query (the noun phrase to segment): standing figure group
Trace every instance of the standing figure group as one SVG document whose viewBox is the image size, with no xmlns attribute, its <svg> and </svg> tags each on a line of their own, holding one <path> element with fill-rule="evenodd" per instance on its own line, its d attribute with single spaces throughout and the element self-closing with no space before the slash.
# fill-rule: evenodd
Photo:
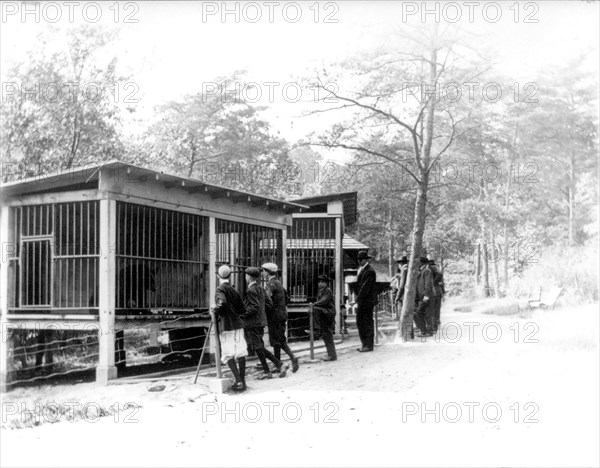
<svg viewBox="0 0 600 468">
<path fill-rule="evenodd" d="M 419 269 L 416 292 L 414 320 L 419 335 L 423 337 L 433 336 L 437 332 L 440 325 L 440 318 L 442 298 L 445 293 L 443 275 L 437 266 L 434 260 L 430 260 L 425 257 L 420 257 L 419 262 Z M 398 262 L 398 271 L 393 282 L 394 300 L 396 307 L 401 310 L 404 297 L 406 283 L 408 275 L 408 261 L 405 255 Z"/>
<path fill-rule="evenodd" d="M 228 365 L 235 379 L 233 390 L 239 392 L 246 391 L 246 357 L 252 353 L 257 356 L 262 373 L 256 378 L 260 380 L 273 378 L 273 374 L 267 361 L 272 362 L 280 378 L 285 377 L 289 367 L 280 359 L 282 350 L 289 356 L 292 366 L 292 372 L 299 370 L 299 361 L 287 344 L 286 327 L 288 316 L 286 294 L 284 287 L 276 276 L 278 268 L 274 263 L 268 263 L 262 266 L 266 281 L 266 288 L 259 283 L 261 272 L 259 268 L 252 267 L 245 269 L 246 291 L 244 298 L 230 283 L 231 268 L 225 264 L 218 268 L 219 285 L 216 289 L 214 311 L 219 320 L 221 355 L 222 362 Z M 263 338 L 266 326 L 268 326 L 269 341 L 274 353 L 265 347 Z"/>
</svg>

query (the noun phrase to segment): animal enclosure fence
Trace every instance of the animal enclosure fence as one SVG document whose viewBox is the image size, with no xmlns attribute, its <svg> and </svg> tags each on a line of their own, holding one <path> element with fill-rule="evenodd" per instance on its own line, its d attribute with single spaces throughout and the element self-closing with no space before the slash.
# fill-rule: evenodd
<svg viewBox="0 0 600 468">
<path fill-rule="evenodd" d="M 208 249 L 207 218 L 187 213 L 130 203 L 117 202 L 116 287 L 116 304 L 117 314 L 125 314 L 134 311 L 141 313 L 149 309 L 162 309 L 183 311 L 206 307 L 207 301 Z"/>
<path fill-rule="evenodd" d="M 341 248 L 335 237 L 335 219 L 327 218 L 296 218 L 288 229 L 287 235 L 288 239 L 287 257 L 288 269 L 288 288 L 292 302 L 301 303 L 313 302 L 316 298 L 318 290 L 317 279 L 319 275 L 324 274 L 335 280 L 335 267 L 336 249 Z"/>
<path fill-rule="evenodd" d="M 97 313 L 98 303 L 99 213 L 97 201 L 85 201 L 12 207 L 9 214 L 10 234 L 8 254 L 8 302 L 10 311 L 18 313 L 44 312 Z"/>
<path fill-rule="evenodd" d="M 269 262 L 275 263 L 281 268 L 283 259 L 282 238 L 282 231 L 278 229 L 220 219 L 216 219 L 216 261 L 217 265 L 228 264 L 232 270 L 230 282 L 235 287 L 243 294 L 246 289 L 244 278 L 244 270 L 249 267 L 259 267 L 263 264 Z"/>
</svg>

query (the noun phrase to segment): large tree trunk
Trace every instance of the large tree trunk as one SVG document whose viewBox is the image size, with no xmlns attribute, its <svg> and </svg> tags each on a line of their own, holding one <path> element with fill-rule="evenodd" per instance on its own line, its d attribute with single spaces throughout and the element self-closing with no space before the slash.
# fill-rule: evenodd
<svg viewBox="0 0 600 468">
<path fill-rule="evenodd" d="M 417 192 L 417 196 L 415 204 L 414 221 L 409 263 L 409 268 L 399 325 L 399 332 L 401 337 L 404 341 L 412 339 L 411 335 L 412 331 L 413 317 L 416 295 L 416 287 L 418 276 L 418 272 L 420 264 L 419 259 L 421 255 L 422 247 L 422 242 L 426 219 L 427 186 L 428 182 L 427 177 L 418 187 Z"/>
<path fill-rule="evenodd" d="M 429 165 L 431 161 L 431 151 L 433 139 L 436 97 L 430 97 L 424 106 L 423 137 L 420 149 L 415 146 L 415 156 L 420 177 L 418 184 L 415 205 L 409 268 L 398 332 L 396 338 L 400 335 L 404 341 L 413 339 L 413 331 L 412 326 L 419 266 L 420 266 L 419 258 L 422 253 L 423 238 L 426 221 L 426 210 L 429 176 Z M 431 90 L 435 89 L 437 80 L 437 59 L 438 23 L 433 23 L 429 58 L 428 62 L 429 66 L 427 81 Z"/>
</svg>

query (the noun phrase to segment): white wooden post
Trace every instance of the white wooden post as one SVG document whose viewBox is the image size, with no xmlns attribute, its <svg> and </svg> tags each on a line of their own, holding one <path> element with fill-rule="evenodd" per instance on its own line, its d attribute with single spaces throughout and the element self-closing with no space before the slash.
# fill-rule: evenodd
<svg viewBox="0 0 600 468">
<path fill-rule="evenodd" d="M 217 252 L 216 218 L 212 217 L 208 217 L 208 249 L 209 277 L 208 298 L 207 302 L 210 306 L 214 300 L 217 286 L 217 272 L 216 268 Z"/>
<path fill-rule="evenodd" d="M 216 219 L 210 216 L 208 219 L 208 293 L 207 304 L 211 307 L 215 299 L 217 284 L 217 269 L 216 269 L 217 253 Z M 215 345 L 216 341 L 213 333 L 212 336 L 207 336 L 206 339 L 209 340 L 209 344 L 208 348 L 209 354 L 215 354 Z M 216 327 L 212 326 L 212 330 L 216 333 Z"/>
<path fill-rule="evenodd" d="M 287 274 L 288 276 L 287 265 L 287 222 L 282 231 L 282 252 L 281 256 L 282 260 L 281 271 L 281 282 L 284 288 L 288 289 Z M 286 320 L 285 336 L 289 339 L 289 334 L 288 330 L 289 326 L 289 321 Z M 291 216 L 289 216 L 289 220 L 291 223 Z M 291 294 L 289 290 L 287 294 Z"/>
<path fill-rule="evenodd" d="M 281 256 L 282 260 L 281 271 L 281 281 L 284 288 L 287 288 L 287 277 L 288 273 L 287 268 L 287 225 L 282 230 L 282 254 Z"/>
<path fill-rule="evenodd" d="M 343 270 L 343 246 L 342 217 L 335 217 L 335 273 L 336 277 L 335 286 L 335 293 L 336 299 L 335 303 L 336 311 L 336 321 L 335 330 L 336 334 L 341 334 L 341 324 L 342 320 L 341 311 L 341 302 L 343 299 L 343 289 L 344 285 Z"/>
<path fill-rule="evenodd" d="M 9 381 L 9 346 L 12 342 L 9 338 L 9 332 L 7 316 L 8 310 L 8 266 L 9 232 L 9 207 L 5 205 L 1 207 L 0 218 L 0 227 L 1 253 L 2 257 L 0 267 L 0 392 L 6 392 Z"/>
<path fill-rule="evenodd" d="M 210 354 L 214 354 L 215 358 L 217 374 L 217 377 L 209 380 L 209 391 L 216 393 L 225 393 L 231 386 L 231 382 L 229 378 L 223 378 L 221 371 L 220 355 L 217 343 L 218 343 L 216 318 L 211 309 L 211 319 L 214 324 L 211 335 L 206 337 L 210 342 L 208 349 Z M 216 266 L 217 258 L 217 244 L 216 221 L 215 217 L 209 217 L 208 223 L 209 247 L 208 251 L 209 271 L 209 294 L 208 303 L 210 308 L 214 302 L 217 285 L 217 270 Z"/>
<path fill-rule="evenodd" d="M 116 270 L 116 200 L 103 199 L 99 201 L 100 207 L 100 225 L 99 246 L 100 250 L 99 267 L 99 323 L 100 327 L 99 336 L 99 360 L 96 372 L 96 382 L 107 386 L 109 380 L 117 378 L 117 369 L 115 365 L 115 304 Z"/>
</svg>

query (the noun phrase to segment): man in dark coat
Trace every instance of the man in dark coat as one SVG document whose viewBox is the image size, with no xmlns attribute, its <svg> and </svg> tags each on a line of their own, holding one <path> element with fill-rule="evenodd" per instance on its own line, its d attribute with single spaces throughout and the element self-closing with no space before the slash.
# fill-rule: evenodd
<svg viewBox="0 0 600 468">
<path fill-rule="evenodd" d="M 362 344 L 362 348 L 356 349 L 360 352 L 369 352 L 373 351 L 374 343 L 374 333 L 373 310 L 377 302 L 377 297 L 375 288 L 376 284 L 376 273 L 368 261 L 371 258 L 366 251 L 358 251 L 358 259 L 360 267 L 358 271 L 357 281 L 356 288 L 357 286 L 356 304 L 358 305 L 356 315 L 356 321 L 360 339 Z"/>
<path fill-rule="evenodd" d="M 288 366 L 275 357 L 269 350 L 265 349 L 263 340 L 264 328 L 267 324 L 266 311 L 266 307 L 272 307 L 272 303 L 264 288 L 257 282 L 260 276 L 260 269 L 251 267 L 245 270 L 245 276 L 247 284 L 247 289 L 244 301 L 244 305 L 246 310 L 242 318 L 244 326 L 244 334 L 249 350 L 253 350 L 256 354 L 263 368 L 263 374 L 257 378 L 261 379 L 271 379 L 272 375 L 266 360 L 267 359 L 274 363 L 279 373 L 279 377 L 285 377 Z"/>
<path fill-rule="evenodd" d="M 434 289 L 433 310 L 433 333 L 436 333 L 438 329 L 440 324 L 441 306 L 443 295 L 445 292 L 444 286 L 443 275 L 437 266 L 434 260 L 429 260 L 429 267 L 432 272 L 433 276 Z"/>
<path fill-rule="evenodd" d="M 433 300 L 434 294 L 433 275 L 428 265 L 428 259 L 425 257 L 420 257 L 420 264 L 419 274 L 417 282 L 416 307 L 415 322 L 419 330 L 422 337 L 433 335 Z"/>
<path fill-rule="evenodd" d="M 299 368 L 299 362 L 287 344 L 286 331 L 286 324 L 288 317 L 286 298 L 286 293 L 281 281 L 278 280 L 276 276 L 278 269 L 277 265 L 273 263 L 265 263 L 262 267 L 267 277 L 266 289 L 267 295 L 272 302 L 273 307 L 267 310 L 267 319 L 269 334 L 269 341 L 274 350 L 274 354 L 277 359 L 280 359 L 282 350 L 288 355 L 292 363 L 292 372 L 296 372 Z"/>
<path fill-rule="evenodd" d="M 223 265 L 217 269 L 220 283 L 216 290 L 214 311 L 220 320 L 219 324 L 222 362 L 228 364 L 235 379 L 233 391 L 243 392 L 247 389 L 245 377 L 247 350 L 247 345 L 244 335 L 242 317 L 245 311 L 242 297 L 236 289 L 230 285 L 229 280 L 231 270 L 229 266 Z"/>
<path fill-rule="evenodd" d="M 330 278 L 326 275 L 318 275 L 318 290 L 317 299 L 313 306 L 313 312 L 319 316 L 319 320 L 321 327 L 321 337 L 324 342 L 328 356 L 322 360 L 326 361 L 333 361 L 337 360 L 337 356 L 333 336 L 335 324 L 335 305 L 333 293 L 329 286 Z"/>
</svg>

